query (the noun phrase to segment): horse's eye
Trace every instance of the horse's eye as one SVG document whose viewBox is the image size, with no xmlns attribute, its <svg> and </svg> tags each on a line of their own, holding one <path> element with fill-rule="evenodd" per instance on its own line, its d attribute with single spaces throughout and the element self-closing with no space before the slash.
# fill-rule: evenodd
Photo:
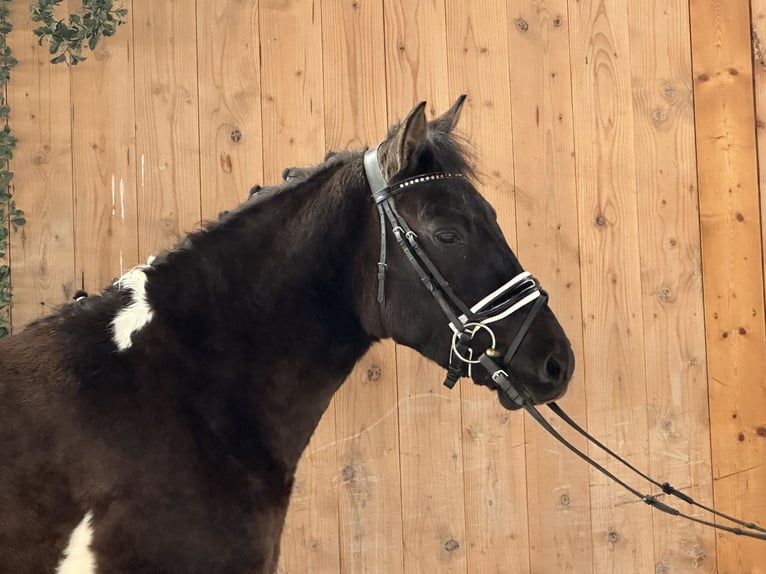
<svg viewBox="0 0 766 574">
<path fill-rule="evenodd" d="M 437 240 L 442 243 L 447 244 L 454 244 L 460 242 L 460 238 L 457 233 L 451 230 L 444 230 L 438 231 L 435 235 Z"/>
</svg>

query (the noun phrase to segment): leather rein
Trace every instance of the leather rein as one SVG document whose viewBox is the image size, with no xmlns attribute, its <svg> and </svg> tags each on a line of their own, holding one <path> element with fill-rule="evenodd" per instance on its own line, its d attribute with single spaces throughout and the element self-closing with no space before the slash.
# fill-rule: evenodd
<svg viewBox="0 0 766 574">
<path fill-rule="evenodd" d="M 661 483 L 636 468 L 589 434 L 572 419 L 554 402 L 548 403 L 548 407 L 580 435 L 669 496 L 674 496 L 685 502 L 738 525 L 730 526 L 698 518 L 684 513 L 658 499 L 659 494 L 643 494 L 608 470 L 576 447 L 558 432 L 536 408 L 529 397 L 511 383 L 507 369 L 537 315 L 548 299 L 548 295 L 528 272 L 520 273 L 470 308 L 464 304 L 417 242 L 417 235 L 397 211 L 395 204 L 396 195 L 408 189 L 432 182 L 463 178 L 463 174 L 437 172 L 408 178 L 392 185 L 388 184 L 380 169 L 377 147 L 364 152 L 364 168 L 380 218 L 380 254 L 377 277 L 378 281 L 377 300 L 380 305 L 385 305 L 385 282 L 387 267 L 387 221 L 398 244 L 425 287 L 436 300 L 446 317 L 453 334 L 448 372 L 444 384 L 452 389 L 459 378 L 470 374 L 471 366 L 479 363 L 486 369 L 497 386 L 517 405 L 523 408 L 551 435 L 581 459 L 651 507 L 671 515 L 685 518 L 693 522 L 738 535 L 766 540 L 766 528 L 730 516 L 703 505 L 666 482 Z M 496 338 L 489 324 L 506 318 L 529 304 L 533 305 L 504 355 L 496 349 Z M 488 331 L 492 344 L 477 358 L 473 357 L 470 342 L 479 331 Z"/>
</svg>

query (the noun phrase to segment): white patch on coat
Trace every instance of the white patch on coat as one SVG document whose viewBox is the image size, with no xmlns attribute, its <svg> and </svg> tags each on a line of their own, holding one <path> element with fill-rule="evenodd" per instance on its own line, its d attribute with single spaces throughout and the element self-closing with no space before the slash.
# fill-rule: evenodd
<svg viewBox="0 0 766 574">
<path fill-rule="evenodd" d="M 132 343 L 131 336 L 139 331 L 151 321 L 153 312 L 146 297 L 146 285 L 147 277 L 144 270 L 147 266 L 139 266 L 130 270 L 118 279 L 116 283 L 121 290 L 126 289 L 132 291 L 132 301 L 124 308 L 119 311 L 112 321 L 112 327 L 113 339 L 119 350 L 125 350 L 131 347 Z"/>
<path fill-rule="evenodd" d="M 96 562 L 95 557 L 90 547 L 92 542 L 93 533 L 92 524 L 92 512 L 88 511 L 83 519 L 70 535 L 70 539 L 57 568 L 55 574 L 95 574 L 96 570 Z"/>
</svg>

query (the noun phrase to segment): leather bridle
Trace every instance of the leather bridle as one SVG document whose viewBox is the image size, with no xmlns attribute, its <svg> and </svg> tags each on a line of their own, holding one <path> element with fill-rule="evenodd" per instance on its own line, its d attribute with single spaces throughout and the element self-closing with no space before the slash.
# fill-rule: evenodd
<svg viewBox="0 0 766 574">
<path fill-rule="evenodd" d="M 463 174 L 437 172 L 408 178 L 392 185 L 388 184 L 379 166 L 377 154 L 378 148 L 367 150 L 364 156 L 365 171 L 380 218 L 380 256 L 377 275 L 378 283 L 377 300 L 380 305 L 385 305 L 385 282 L 387 267 L 387 221 L 390 226 L 398 244 L 425 287 L 435 299 L 446 316 L 453 334 L 448 371 L 444 384 L 452 389 L 459 378 L 469 373 L 472 364 L 481 364 L 501 391 L 517 405 L 525 409 L 543 428 L 572 452 L 645 503 L 657 510 L 701 524 L 738 535 L 766 540 L 766 528 L 729 516 L 697 502 L 668 483 L 660 483 L 637 469 L 590 435 L 572 419 L 554 401 L 548 404 L 549 408 L 577 432 L 632 471 L 661 489 L 663 493 L 677 498 L 745 528 L 724 525 L 685 514 L 658 499 L 659 495 L 643 494 L 622 480 L 576 447 L 559 433 L 536 408 L 526 395 L 511 383 L 508 372 L 510 364 L 536 316 L 548 300 L 548 295 L 528 272 L 518 274 L 470 308 L 465 305 L 420 246 L 416 235 L 397 211 L 395 204 L 396 195 L 408 189 L 431 182 L 463 178 Z M 490 324 L 508 317 L 529 304 L 532 306 L 504 355 L 496 349 L 496 340 Z M 489 332 L 491 344 L 477 359 L 473 359 L 470 341 L 481 330 Z"/>
<path fill-rule="evenodd" d="M 380 218 L 380 258 L 378 264 L 378 284 L 377 301 L 381 305 L 385 304 L 385 282 L 387 267 L 387 221 L 406 258 L 425 287 L 436 300 L 446 317 L 453 334 L 449 366 L 445 384 L 451 389 L 459 378 L 468 374 L 473 364 L 481 364 L 490 374 L 493 381 L 508 394 L 513 393 L 521 399 L 521 394 L 509 383 L 507 369 L 531 326 L 534 319 L 547 301 L 548 295 L 528 272 L 521 272 L 471 307 L 467 306 L 454 292 L 450 285 L 418 243 L 416 234 L 396 209 L 395 198 L 401 192 L 423 184 L 452 179 L 463 179 L 463 174 L 438 172 L 410 177 L 392 185 L 388 184 L 380 168 L 377 155 L 378 148 L 367 150 L 364 157 L 365 171 Z M 496 349 L 496 338 L 490 324 L 508 317 L 529 304 L 533 305 L 504 356 Z M 487 331 L 493 343 L 479 358 L 473 358 L 470 342 L 479 331 Z"/>
</svg>

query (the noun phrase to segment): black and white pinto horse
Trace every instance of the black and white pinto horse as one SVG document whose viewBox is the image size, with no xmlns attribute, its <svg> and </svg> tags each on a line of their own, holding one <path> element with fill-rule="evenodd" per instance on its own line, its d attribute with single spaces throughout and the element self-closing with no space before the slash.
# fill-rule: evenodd
<svg viewBox="0 0 766 574">
<path fill-rule="evenodd" d="M 428 123 L 421 103 L 372 151 L 372 168 L 385 183 L 371 186 L 362 152 L 341 152 L 279 185 L 264 189 L 148 263 L 130 270 L 101 293 L 67 305 L 0 342 L 0 571 L 16 574 L 173 573 L 274 573 L 280 540 L 297 462 L 335 391 L 373 342 L 389 337 L 447 368 L 456 357 L 456 320 L 436 293 L 452 292 L 455 298 L 470 304 L 503 294 L 511 284 L 530 281 L 504 239 L 493 210 L 472 185 L 475 172 L 453 133 L 463 97 L 446 114 Z M 513 361 L 503 367 L 529 401 L 540 403 L 562 396 L 573 371 L 573 356 L 565 333 L 545 303 L 532 321 Z M 501 351 L 508 347 L 530 311 L 522 303 L 518 312 L 477 317 L 470 334 Z M 412 264 L 425 258 L 446 281 L 433 285 Z M 475 383 L 498 389 L 489 372 L 474 364 L 471 375 Z M 381 222 L 396 194 L 397 230 Z"/>
</svg>

